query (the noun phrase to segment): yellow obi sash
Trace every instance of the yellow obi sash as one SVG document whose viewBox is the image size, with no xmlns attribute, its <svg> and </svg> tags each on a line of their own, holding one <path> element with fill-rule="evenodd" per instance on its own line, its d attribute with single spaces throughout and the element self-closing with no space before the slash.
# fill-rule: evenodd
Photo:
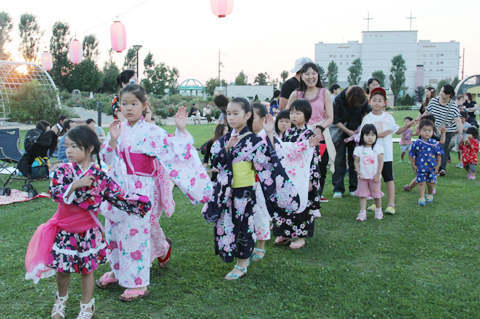
<svg viewBox="0 0 480 319">
<path fill-rule="evenodd" d="M 253 163 L 249 161 L 243 161 L 232 164 L 233 174 L 233 183 L 232 188 L 238 188 L 251 186 L 255 186 L 255 171 L 253 167 Z"/>
</svg>

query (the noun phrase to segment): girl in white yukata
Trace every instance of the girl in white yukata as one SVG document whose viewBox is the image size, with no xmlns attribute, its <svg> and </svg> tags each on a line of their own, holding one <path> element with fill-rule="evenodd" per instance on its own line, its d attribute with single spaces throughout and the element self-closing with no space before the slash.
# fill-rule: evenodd
<svg viewBox="0 0 480 319">
<path fill-rule="evenodd" d="M 166 259 L 170 252 L 170 246 L 159 224 L 161 213 L 164 209 L 169 218 L 175 208 L 172 193 L 171 179 L 184 192 L 193 204 L 205 203 L 209 201 L 212 193 L 212 185 L 193 145 L 193 138 L 185 129 L 187 119 L 186 108 L 180 107 L 175 115 L 176 131 L 174 138 L 155 124 L 145 122 L 142 113 L 147 107 L 147 98 L 144 88 L 135 84 L 128 84 L 120 93 L 121 109 L 126 121 L 120 124 L 117 119 L 110 126 L 110 132 L 102 148 L 101 156 L 110 167 L 110 174 L 121 187 L 149 197 L 152 203 L 152 209 L 143 219 L 119 213 L 117 209 L 106 203 L 102 211 L 106 217 L 106 237 L 111 249 L 109 259 L 112 271 L 105 274 L 96 283 L 98 287 L 103 289 L 118 282 L 122 286 L 128 288 L 119 298 L 123 301 L 131 301 L 150 294 L 147 288 L 150 283 L 150 268 L 153 261 L 159 257 Z"/>
</svg>

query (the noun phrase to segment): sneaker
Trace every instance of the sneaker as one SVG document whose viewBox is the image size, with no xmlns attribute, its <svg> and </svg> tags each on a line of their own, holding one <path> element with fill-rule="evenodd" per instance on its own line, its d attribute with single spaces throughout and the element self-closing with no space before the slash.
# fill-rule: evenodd
<svg viewBox="0 0 480 319">
<path fill-rule="evenodd" d="M 373 204 L 367 208 L 367 211 L 375 211 L 376 210 L 376 206 L 377 205 Z"/>
<path fill-rule="evenodd" d="M 439 173 L 439 175 L 443 177 L 446 176 L 446 171 L 445 170 L 441 170 Z"/>
<path fill-rule="evenodd" d="M 403 188 L 403 191 L 407 192 L 411 191 L 409 189 L 409 184 L 405 184 Z"/>
<path fill-rule="evenodd" d="M 418 201 L 418 205 L 421 206 L 425 206 L 426 205 L 425 200 L 424 198 L 420 198 Z"/>
<path fill-rule="evenodd" d="M 334 198 L 342 198 L 342 196 L 343 196 L 341 192 L 334 192 L 333 197 Z"/>
<path fill-rule="evenodd" d="M 474 180 L 477 178 L 473 175 L 468 175 L 470 176 L 466 178 L 470 180 Z"/>
<path fill-rule="evenodd" d="M 467 179 L 471 179 L 471 175 L 470 172 L 467 176 Z"/>
<path fill-rule="evenodd" d="M 432 203 L 433 201 L 433 194 L 427 194 L 426 201 L 426 203 Z"/>
<path fill-rule="evenodd" d="M 381 208 L 377 209 L 375 209 L 375 218 L 379 220 L 382 220 L 383 218 L 383 212 Z"/>
<path fill-rule="evenodd" d="M 395 207 L 394 207 L 390 205 L 389 204 L 385 210 L 385 213 L 390 214 L 392 215 L 396 213 L 396 211 Z"/>
<path fill-rule="evenodd" d="M 324 203 L 328 203 L 330 201 L 328 199 L 322 196 L 321 197 L 320 202 Z"/>
<path fill-rule="evenodd" d="M 456 168 L 462 168 L 460 169 L 464 168 L 462 164 L 463 163 L 460 163 L 456 165 Z"/>
<path fill-rule="evenodd" d="M 354 193 L 356 192 L 350 192 L 350 196 L 355 197 L 359 197 Z"/>
<path fill-rule="evenodd" d="M 312 212 L 315 218 L 320 218 L 321 216 L 321 214 L 319 210 L 318 209 L 313 211 Z"/>
<path fill-rule="evenodd" d="M 356 219 L 358 221 L 365 221 L 367 218 L 366 211 L 362 210 L 364 211 L 361 210 Z"/>
<path fill-rule="evenodd" d="M 399 163 L 404 163 L 404 160 L 399 160 Z"/>
</svg>

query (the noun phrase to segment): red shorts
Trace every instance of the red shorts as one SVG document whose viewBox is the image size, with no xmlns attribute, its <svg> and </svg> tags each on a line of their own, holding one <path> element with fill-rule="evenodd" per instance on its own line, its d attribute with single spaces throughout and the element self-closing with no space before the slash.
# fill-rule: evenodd
<svg viewBox="0 0 480 319">
<path fill-rule="evenodd" d="M 375 183 L 372 178 L 368 180 L 362 179 L 358 179 L 357 189 L 354 194 L 360 197 L 365 197 L 380 198 L 384 196 L 384 194 L 381 190 L 381 182 Z"/>
</svg>

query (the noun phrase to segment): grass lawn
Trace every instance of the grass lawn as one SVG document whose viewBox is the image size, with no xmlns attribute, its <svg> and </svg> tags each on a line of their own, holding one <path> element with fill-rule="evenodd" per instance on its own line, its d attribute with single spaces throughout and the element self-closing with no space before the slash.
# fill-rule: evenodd
<svg viewBox="0 0 480 319">
<path fill-rule="evenodd" d="M 118 298 L 124 289 L 117 286 L 107 290 L 94 289 L 97 307 L 95 318 L 476 318 L 480 312 L 478 298 L 480 294 L 478 265 L 480 249 L 479 216 L 476 192 L 479 188 L 479 181 L 466 180 L 466 171 L 454 168 L 457 163 L 456 153 L 452 153 L 453 163 L 449 165 L 447 178 L 440 178 L 434 203 L 421 207 L 417 206 L 418 192 L 405 193 L 400 189 L 414 177 L 410 163 L 398 163 L 400 147 L 396 143 L 394 168 L 397 194 L 396 203 L 398 211 L 396 215 L 386 215 L 383 221 L 374 220 L 373 214 L 369 212 L 367 222 L 355 222 L 359 207 L 358 199 L 347 195 L 341 199 L 332 199 L 331 173 L 329 174 L 324 195 L 331 200 L 322 207 L 322 218 L 316 220 L 315 237 L 308 239 L 306 248 L 295 251 L 274 247 L 272 239 L 266 246 L 267 252 L 264 260 L 251 264 L 245 277 L 233 282 L 222 279 L 234 266 L 223 262 L 214 254 L 212 225 L 202 219 L 200 206 L 192 206 L 181 192 L 175 187 L 176 211 L 170 219 L 163 217 L 161 223 L 166 235 L 173 239 L 172 259 L 168 269 L 162 270 L 154 263 L 149 298 L 131 303 L 120 302 Z M 54 214 L 57 205 L 50 199 L 39 199 L 28 202 L 0 207 L 0 274 L 0 318 L 49 318 L 56 288 L 55 278 L 42 279 L 37 285 L 25 280 L 24 258 L 27 245 L 36 228 Z M 72 275 L 66 318 L 73 318 L 77 315 L 81 296 L 80 275 Z M 211 137 L 215 125 L 187 126 L 194 136 L 198 147 Z M 403 118 L 408 115 L 416 117 L 417 112 L 397 111 L 393 113 L 399 125 L 403 125 Z M 48 182 L 39 182 L 34 185 L 41 191 L 48 191 Z M 94 275 L 98 278 L 110 267 L 104 264 Z M 170 133 L 175 127 L 165 127 Z M 17 183 L 12 186 L 18 189 L 21 185 Z"/>
</svg>

